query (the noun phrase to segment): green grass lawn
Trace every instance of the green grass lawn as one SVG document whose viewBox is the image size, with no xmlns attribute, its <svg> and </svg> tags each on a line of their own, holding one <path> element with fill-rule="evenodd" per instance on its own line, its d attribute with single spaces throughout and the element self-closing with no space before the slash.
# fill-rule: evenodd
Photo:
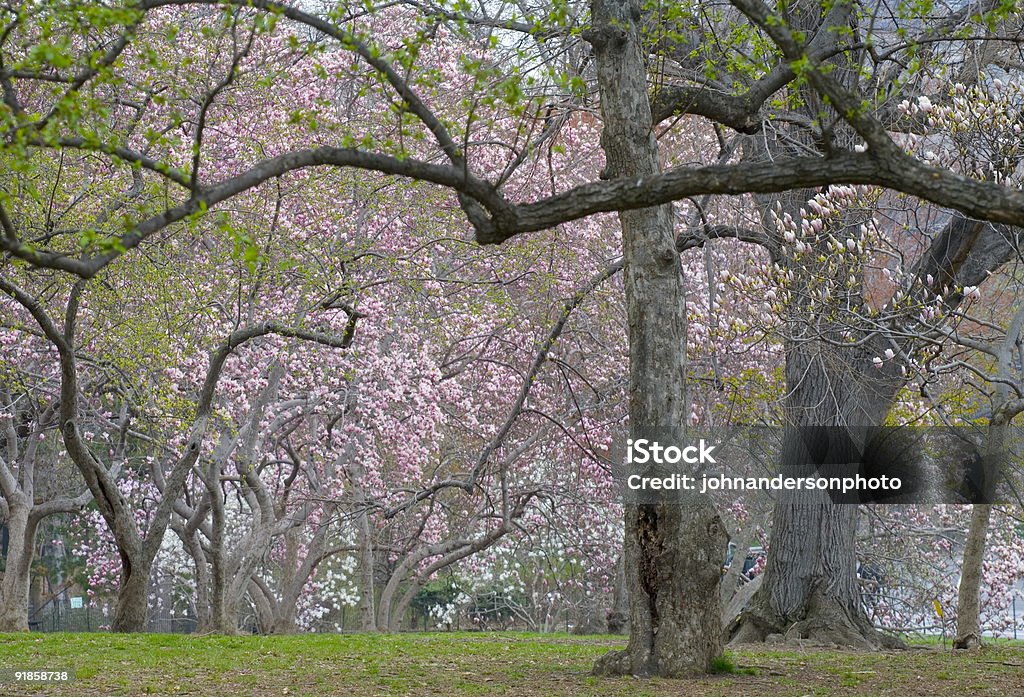
<svg viewBox="0 0 1024 697">
<path fill-rule="evenodd" d="M 1003 643 L 976 653 L 952 653 L 930 644 L 901 652 L 872 654 L 834 651 L 781 649 L 730 652 L 729 657 L 737 672 L 684 680 L 599 679 L 587 675 L 593 660 L 607 650 L 623 645 L 621 637 L 584 637 L 511 633 L 445 633 L 314 635 L 275 637 L 235 637 L 168 635 L 119 635 L 97 634 L 0 634 L 0 671 L 7 681 L 0 685 L 0 696 L 37 694 L 85 696 L 114 695 L 343 695 L 353 697 L 388 695 L 601 695 L 643 696 L 888 695 L 1024 695 L 1024 643 Z M 75 681 L 64 684 L 29 685 L 9 681 L 13 670 L 75 671 Z"/>
</svg>

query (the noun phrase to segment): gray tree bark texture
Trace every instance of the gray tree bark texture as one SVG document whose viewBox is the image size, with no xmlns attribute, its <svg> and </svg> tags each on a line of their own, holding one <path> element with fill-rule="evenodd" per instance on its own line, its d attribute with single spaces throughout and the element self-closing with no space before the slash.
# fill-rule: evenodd
<svg viewBox="0 0 1024 697">
<path fill-rule="evenodd" d="M 605 654 L 595 665 L 594 674 L 617 675 L 631 674 L 671 677 L 707 671 L 722 651 L 719 594 L 720 565 L 728 541 L 724 526 L 709 499 L 695 496 L 684 505 L 672 502 L 626 505 L 624 550 L 629 604 L 630 635 L 626 649 Z M 685 302 L 679 258 L 675 246 L 671 205 L 620 212 L 630 352 L 630 383 L 629 412 L 631 437 L 667 443 L 683 443 L 687 404 L 685 377 Z M 593 0 L 592 29 L 586 36 L 595 51 L 604 128 L 600 142 L 606 154 L 606 176 L 644 177 L 659 173 L 657 142 L 654 136 L 638 22 L 640 18 L 639 3 L 632 0 Z"/>
<path fill-rule="evenodd" d="M 763 641 L 769 634 L 781 634 L 791 639 L 878 649 L 886 641 L 872 627 L 861 607 L 854 540 L 857 521 L 857 506 L 833 504 L 824 492 L 803 492 L 785 501 L 779 500 L 774 507 L 768 559 L 762 584 L 733 630 L 733 642 Z M 887 411 L 901 382 L 875 374 L 868 351 L 875 345 L 849 350 L 838 349 L 831 341 L 841 329 L 821 322 L 814 307 L 807 307 L 802 285 L 810 283 L 817 273 L 831 273 L 805 261 L 794 266 L 794 299 L 787 311 L 794 335 L 786 341 L 786 430 L 782 439 L 782 470 L 802 467 L 800 427 L 809 425 L 838 426 L 876 425 Z M 820 33 L 823 41 L 836 43 L 839 35 L 828 27 L 849 26 L 851 6 L 841 2 L 828 9 L 815 2 L 796 2 L 788 18 L 794 29 Z M 811 151 L 821 147 L 804 131 L 786 140 L 754 139 L 746 152 L 747 159 L 766 160 L 788 155 L 797 142 Z M 764 222 L 770 230 L 768 207 L 779 202 L 783 210 L 799 221 L 801 208 L 815 191 L 800 190 L 779 196 L 757 197 Z M 856 80 L 856 73 L 844 53 L 830 61 L 835 77 L 847 85 Z M 799 110 L 813 119 L 820 110 L 829 110 L 815 91 L 805 86 L 801 93 L 805 103 Z M 833 136 L 846 148 L 856 141 L 854 132 L 840 123 Z M 862 219 L 844 221 L 855 227 Z"/>
<path fill-rule="evenodd" d="M 774 507 L 769 552 L 762 585 L 732 631 L 732 642 L 741 643 L 763 641 L 768 635 L 781 634 L 788 640 L 802 640 L 868 649 L 897 646 L 901 643 L 875 630 L 861 607 L 854 542 L 858 511 L 857 505 L 832 503 L 825 491 L 803 491 L 792 497 L 779 500 Z M 871 345 L 840 352 L 820 341 L 787 346 L 786 384 L 787 388 L 786 414 L 787 424 L 782 446 L 782 470 L 792 472 L 807 464 L 801 459 L 802 443 L 801 426 L 872 426 L 884 418 L 901 381 L 887 372 L 870 368 Z"/>
</svg>

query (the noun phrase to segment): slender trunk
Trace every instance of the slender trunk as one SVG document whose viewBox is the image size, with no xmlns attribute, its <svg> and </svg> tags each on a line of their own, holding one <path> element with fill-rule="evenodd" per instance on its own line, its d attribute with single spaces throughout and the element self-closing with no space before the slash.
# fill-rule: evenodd
<svg viewBox="0 0 1024 697">
<path fill-rule="evenodd" d="M 376 627 L 382 631 L 388 631 L 392 621 L 392 603 L 395 595 L 411 567 L 422 560 L 426 556 L 411 555 L 400 562 L 393 572 L 382 590 L 377 607 L 377 614 Z"/>
<path fill-rule="evenodd" d="M 602 656 L 594 667 L 594 673 L 675 676 L 707 671 L 722 652 L 719 601 L 720 563 L 728 538 L 710 500 L 695 495 L 682 505 L 678 501 L 626 505 L 625 544 L 626 585 L 629 593 L 630 636 L 627 649 Z M 683 443 L 687 407 L 685 375 L 685 303 L 680 264 L 675 244 L 671 206 L 621 212 L 623 263 L 630 350 L 630 436 L 672 445 Z M 660 172 L 656 140 L 652 132 L 645 66 L 638 23 L 640 3 L 629 0 L 592 0 L 592 29 L 585 38 L 594 46 L 604 126 L 601 141 L 606 157 L 606 176 L 646 177 Z"/>
<path fill-rule="evenodd" d="M 983 578 L 983 565 L 986 541 L 998 479 L 1002 474 L 1003 454 L 1007 438 L 1008 423 L 1014 414 L 1005 410 L 1008 390 L 1005 384 L 997 384 L 994 392 L 1004 407 L 996 410 L 990 420 L 987 438 L 981 489 L 982 501 L 974 504 L 963 556 L 962 569 L 958 595 L 957 620 L 957 636 L 953 647 L 963 649 L 980 647 L 982 632 L 980 624 L 980 590 Z M 1013 375 L 1010 366 L 1010 351 L 1015 345 L 1015 337 L 1020 335 L 1024 317 L 1024 310 L 1020 310 L 1004 343 L 999 358 L 1000 374 L 1004 376 Z"/>
<path fill-rule="evenodd" d="M 2 582 L 0 582 L 0 632 L 28 631 L 28 617 L 31 568 L 34 555 L 36 521 L 31 518 L 28 506 L 21 504 L 11 503 L 8 520 L 9 541 Z"/>
<path fill-rule="evenodd" d="M 392 621 L 388 631 L 395 632 L 400 631 L 402 623 L 405 618 L 409 607 L 427 580 L 422 577 L 416 577 L 399 600 L 392 612 Z M 415 629 L 415 616 L 414 614 L 410 629 Z"/>
<path fill-rule="evenodd" d="M 628 628 L 628 590 L 626 586 L 625 560 L 623 554 L 616 559 L 615 572 L 615 577 L 611 609 L 607 616 L 607 631 L 611 634 L 623 634 Z"/>
<path fill-rule="evenodd" d="M 359 547 L 358 554 L 358 587 L 360 595 L 358 610 L 360 621 L 360 628 L 364 631 L 376 631 L 378 627 L 375 604 L 375 571 L 372 527 L 369 512 L 369 498 L 364 484 L 365 470 L 359 457 L 349 457 L 347 465 L 353 486 L 353 504 L 357 512 L 355 524 Z"/>
<path fill-rule="evenodd" d="M 983 560 L 992 507 L 990 504 L 975 504 L 972 508 L 972 513 L 963 555 L 962 572 L 959 586 L 957 612 L 957 637 L 954 643 L 955 648 L 964 649 L 981 646 L 980 606 L 980 590 L 983 574 Z"/>
<path fill-rule="evenodd" d="M 210 575 L 208 562 L 202 547 L 199 530 L 189 530 L 182 526 L 177 526 L 173 529 L 179 536 L 186 550 L 192 559 L 195 570 L 195 583 L 196 587 L 195 604 L 197 626 L 200 631 L 206 631 L 210 624 L 211 618 Z"/>
<path fill-rule="evenodd" d="M 275 613 L 271 622 L 264 628 L 274 634 L 289 634 L 297 632 L 296 613 L 298 598 L 309 575 L 301 573 L 306 565 L 299 562 L 299 551 L 300 543 L 298 528 L 286 532 L 283 537 L 284 553 L 283 557 L 281 579 L 279 586 L 281 590 L 281 601 L 278 606 L 279 612 Z M 319 553 L 322 545 L 318 545 L 316 536 L 306 551 L 307 555 Z"/>
<path fill-rule="evenodd" d="M 359 588 L 360 598 L 358 608 L 360 620 L 360 626 L 363 631 L 373 631 L 377 629 L 375 610 L 375 589 L 373 544 L 368 513 L 365 508 L 360 512 L 357 520 L 359 541 Z"/>
<path fill-rule="evenodd" d="M 269 589 L 263 584 L 251 578 L 248 585 L 248 595 L 252 602 L 260 632 L 275 634 L 287 634 L 294 633 L 295 629 L 294 617 L 296 607 L 294 603 L 284 608 L 284 612 L 290 613 L 291 621 L 287 628 L 278 623 L 280 619 L 275 612 L 280 606 L 269 594 Z"/>
</svg>

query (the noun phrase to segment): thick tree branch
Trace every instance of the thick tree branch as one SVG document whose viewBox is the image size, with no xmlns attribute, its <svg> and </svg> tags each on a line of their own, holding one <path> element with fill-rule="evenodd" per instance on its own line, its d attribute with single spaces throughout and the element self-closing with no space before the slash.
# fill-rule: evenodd
<svg viewBox="0 0 1024 697">
<path fill-rule="evenodd" d="M 678 236 L 676 242 L 677 249 L 680 253 L 693 248 L 703 247 L 706 241 L 716 239 L 735 239 L 745 242 L 758 245 L 770 250 L 774 248 L 768 235 L 761 230 L 725 225 L 712 225 L 688 230 Z"/>
<path fill-rule="evenodd" d="M 134 248 L 158 231 L 208 209 L 264 182 L 292 171 L 319 165 L 342 166 L 404 176 L 437 184 L 468 194 L 476 200 L 487 202 L 490 211 L 506 206 L 488 184 L 451 166 L 437 165 L 409 158 L 404 159 L 347 148 L 322 147 L 295 151 L 266 160 L 244 172 L 205 189 L 179 204 L 141 222 L 118 240 L 120 248 L 80 258 L 38 249 L 31 245 L 0 237 L 0 248 L 34 265 L 66 271 L 84 278 L 90 278 L 125 251 Z"/>
<path fill-rule="evenodd" d="M 906 155 L 880 156 L 870 153 L 845 152 L 829 158 L 808 157 L 752 164 L 715 165 L 698 168 L 677 168 L 644 178 L 623 178 L 581 185 L 566 192 L 514 208 L 515 228 L 496 226 L 493 231 L 478 231 L 477 241 L 484 244 L 500 243 L 518 234 L 546 229 L 597 213 L 646 208 L 694 196 L 713 194 L 773 193 L 836 184 L 860 184 L 877 185 L 919 197 L 945 207 L 952 207 L 972 217 L 1016 225 L 1024 225 L 1024 194 L 1019 190 L 967 178 L 952 172 L 928 166 Z"/>
</svg>

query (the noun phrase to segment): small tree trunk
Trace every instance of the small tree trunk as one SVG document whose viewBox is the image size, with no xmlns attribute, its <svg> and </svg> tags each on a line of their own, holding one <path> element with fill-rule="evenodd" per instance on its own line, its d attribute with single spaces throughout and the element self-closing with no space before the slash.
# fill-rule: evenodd
<svg viewBox="0 0 1024 697">
<path fill-rule="evenodd" d="M 211 617 L 210 578 L 209 565 L 201 543 L 198 530 L 187 531 L 183 526 L 177 526 L 174 530 L 181 540 L 184 547 L 192 559 L 195 569 L 195 583 L 196 587 L 195 604 L 197 626 L 200 632 L 206 631 L 210 624 Z"/>
<path fill-rule="evenodd" d="M 289 634 L 294 632 L 294 620 L 287 630 L 278 626 L 278 618 L 275 611 L 282 606 L 277 604 L 275 599 L 268 595 L 269 590 L 254 579 L 250 579 L 248 585 L 248 596 L 252 603 L 256 616 L 259 628 L 262 633 L 277 634 Z M 294 619 L 295 603 L 291 603 L 290 609 Z M 283 609 L 287 611 L 288 607 Z"/>
<path fill-rule="evenodd" d="M 9 542 L 3 577 L 0 587 L 0 632 L 27 631 L 31 567 L 34 556 L 34 548 L 36 524 L 30 517 L 28 506 L 15 503 L 10 506 L 8 522 Z"/>
<path fill-rule="evenodd" d="M 360 626 L 363 631 L 376 631 L 374 567 L 373 542 L 372 541 L 368 514 L 364 509 L 358 516 L 359 552 L 359 586 L 360 598 L 358 606 L 360 621 Z"/>
<path fill-rule="evenodd" d="M 963 649 L 974 648 L 981 645 L 980 609 L 980 590 L 983 573 L 983 560 L 992 507 L 990 504 L 975 504 L 972 508 L 972 513 L 963 555 L 962 572 L 959 587 L 957 611 L 957 637 L 954 643 L 954 648 Z"/>
<path fill-rule="evenodd" d="M 979 647 L 981 643 L 980 608 L 980 590 L 983 578 L 983 565 L 986 541 L 992 510 L 991 502 L 995 496 L 997 482 L 1002 473 L 1003 457 L 1009 421 L 1014 414 L 1005 410 L 1008 391 L 1004 383 L 995 386 L 996 397 L 1003 403 L 1003 408 L 995 410 L 989 424 L 981 489 L 982 501 L 972 506 L 972 513 L 964 550 L 958 597 L 957 620 L 957 636 L 953 648 L 964 649 Z M 1012 335 L 1021 333 L 1019 328 L 1024 317 L 1023 309 L 1013 324 L 1018 328 L 1016 332 L 1008 333 L 999 356 L 1000 374 L 1004 376 L 1013 374 L 1008 366 L 1010 348 L 1015 344 Z"/>
<path fill-rule="evenodd" d="M 626 586 L 625 557 L 621 554 L 616 561 L 615 570 L 615 577 L 611 608 L 606 618 L 607 622 L 607 631 L 612 634 L 624 633 L 628 628 L 628 590 Z"/>
<path fill-rule="evenodd" d="M 353 485 L 354 504 L 358 511 L 356 522 L 359 549 L 358 584 L 360 596 L 358 607 L 360 627 L 363 631 L 376 631 L 378 627 L 375 604 L 375 570 L 371 519 L 368 512 L 369 500 L 364 484 L 365 470 L 358 456 L 349 457 L 348 467 Z"/>
<path fill-rule="evenodd" d="M 422 557 L 411 563 L 407 558 L 398 564 L 383 588 L 377 606 L 377 614 L 376 625 L 378 630 L 387 631 L 391 624 L 392 604 L 394 597 L 412 565 L 421 561 Z"/>
<path fill-rule="evenodd" d="M 424 578 L 416 577 L 412 582 L 393 609 L 392 614 L 392 621 L 388 631 L 395 632 L 400 631 L 403 621 L 405 620 L 408 609 L 425 582 Z M 410 620 L 410 628 L 415 630 L 415 613 Z M 424 630 L 426 630 L 426 623 L 429 617 L 424 614 Z"/>
</svg>

